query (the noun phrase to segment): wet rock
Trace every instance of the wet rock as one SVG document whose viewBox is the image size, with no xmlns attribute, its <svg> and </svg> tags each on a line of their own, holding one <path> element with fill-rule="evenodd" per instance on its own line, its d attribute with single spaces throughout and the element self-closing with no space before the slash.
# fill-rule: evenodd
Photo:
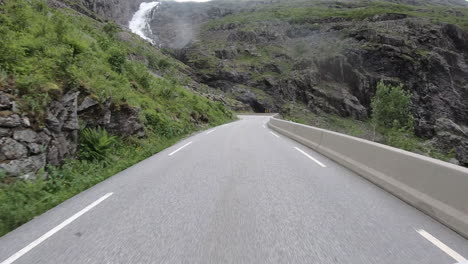
<svg viewBox="0 0 468 264">
<path fill-rule="evenodd" d="M 11 114 L 13 115 L 5 116 L 7 117 L 0 116 L 0 127 L 3 127 L 12 128 L 21 126 L 21 120 L 20 116 L 16 114 Z"/>
<path fill-rule="evenodd" d="M 30 129 L 26 129 L 24 130 L 16 130 L 13 134 L 13 138 L 18 141 L 30 143 L 37 142 L 38 138 L 38 137 L 37 133 Z"/>
<path fill-rule="evenodd" d="M 0 155 L 1 159 L 8 160 L 12 160 L 19 159 L 27 157 L 28 151 L 26 147 L 22 144 L 10 138 L 4 138 L 0 139 Z"/>
</svg>

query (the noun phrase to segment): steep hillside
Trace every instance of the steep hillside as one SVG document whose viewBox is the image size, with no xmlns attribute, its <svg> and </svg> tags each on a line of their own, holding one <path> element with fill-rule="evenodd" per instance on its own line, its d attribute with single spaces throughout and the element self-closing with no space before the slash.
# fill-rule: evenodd
<svg viewBox="0 0 468 264">
<path fill-rule="evenodd" d="M 104 23 L 94 19 L 89 10 L 83 14 L 67 8 L 49 8 L 45 1 L 13 0 L 0 5 L 0 106 L 0 235 L 23 223 L 62 201 L 169 146 L 182 137 L 195 131 L 232 120 L 234 115 L 220 103 L 212 101 L 192 89 L 196 88 L 201 90 L 204 85 L 196 82 L 187 75 L 187 66 L 156 49 L 135 35 L 125 31 L 113 23 Z M 37 179 L 33 183 L 22 179 Z"/>
<path fill-rule="evenodd" d="M 446 159 L 456 157 L 461 164 L 468 165 L 468 53 L 468 9 L 465 1 L 299 1 L 249 1 L 245 2 L 217 1 L 206 3 L 183 3 L 163 2 L 155 12 L 151 25 L 159 44 L 172 49 L 175 55 L 194 70 L 198 79 L 226 96 L 244 102 L 255 112 L 276 111 L 294 119 L 346 132 L 352 122 L 362 132 L 352 134 L 374 139 L 369 119 L 372 115 L 371 102 L 378 82 L 382 80 L 391 85 L 402 84 L 412 95 L 412 110 L 417 146 L 410 150 Z M 384 134 L 381 142 L 387 143 Z M 334 120 L 340 120 L 337 127 Z"/>
</svg>

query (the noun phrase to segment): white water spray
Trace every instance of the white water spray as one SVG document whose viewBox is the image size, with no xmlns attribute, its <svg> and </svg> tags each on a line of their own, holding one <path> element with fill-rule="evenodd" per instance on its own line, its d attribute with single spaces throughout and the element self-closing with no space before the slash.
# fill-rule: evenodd
<svg viewBox="0 0 468 264">
<path fill-rule="evenodd" d="M 141 3 L 139 9 L 133 16 L 129 23 L 129 27 L 131 31 L 154 45 L 155 41 L 151 38 L 155 36 L 152 31 L 149 23 L 151 20 L 151 14 L 152 10 L 160 5 L 160 2 L 165 0 L 158 1 Z M 173 0 L 176 2 L 208 2 L 212 0 Z"/>
<path fill-rule="evenodd" d="M 151 20 L 151 13 L 153 9 L 158 7 L 162 0 L 158 1 L 145 3 L 140 3 L 140 7 L 136 13 L 135 13 L 130 21 L 128 26 L 132 32 L 138 35 L 152 44 L 156 44 L 153 38 L 154 36 L 153 31 L 152 31 L 149 23 Z M 212 0 L 173 0 L 176 2 L 208 2 Z"/>
<path fill-rule="evenodd" d="M 146 40 L 153 44 L 154 44 L 154 40 L 149 36 L 153 35 L 151 28 L 149 24 L 150 19 L 151 11 L 161 3 L 159 2 L 150 2 L 148 3 L 141 3 L 139 9 L 133 16 L 129 23 L 129 27 L 131 31 Z"/>
</svg>

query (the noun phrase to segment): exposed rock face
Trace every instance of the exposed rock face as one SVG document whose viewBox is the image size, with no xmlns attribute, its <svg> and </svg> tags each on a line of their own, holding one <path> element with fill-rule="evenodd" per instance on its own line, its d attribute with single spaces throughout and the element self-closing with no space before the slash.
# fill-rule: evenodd
<svg viewBox="0 0 468 264">
<path fill-rule="evenodd" d="M 18 114 L 10 112 L 8 111 L 12 110 L 12 105 L 3 112 L 4 117 L 0 121 L 0 171 L 4 171 L 8 176 L 19 176 L 28 175 L 27 178 L 34 178 L 37 171 L 46 165 L 46 161 L 45 154 L 46 144 L 42 145 L 41 138 L 37 133 L 30 128 L 29 120 L 26 116 L 22 117 Z"/>
<path fill-rule="evenodd" d="M 177 49 L 180 59 L 192 66 L 199 80 L 208 85 L 219 89 L 236 99 L 251 106 L 256 111 L 287 111 L 287 103 L 300 102 L 316 113 L 324 112 L 362 120 L 368 119 L 371 113 L 370 104 L 378 81 L 382 80 L 391 84 L 401 84 L 413 94 L 412 107 L 417 135 L 430 140 L 447 151 L 453 149 L 462 165 L 468 165 L 467 135 L 458 129 L 468 127 L 468 48 L 468 33 L 454 25 L 431 23 L 427 20 L 396 13 L 379 14 L 358 22 L 345 17 L 311 18 L 299 23 L 286 20 L 273 20 L 257 21 L 247 25 L 235 22 L 199 28 L 198 24 L 243 11 L 255 10 L 256 6 L 271 4 L 258 2 L 245 5 L 216 2 L 194 5 L 166 2 L 155 14 L 151 24 L 160 44 L 167 47 Z M 193 36 L 192 41 L 185 41 L 185 47 L 174 44 L 181 33 L 170 29 L 177 26 L 175 18 L 183 17 L 184 24 L 191 24 Z M 468 2 L 436 0 L 432 3 L 447 5 L 467 6 Z M 418 5 L 425 1 L 402 0 L 397 2 Z"/>
<path fill-rule="evenodd" d="M 87 126 L 94 127 L 102 127 L 111 133 L 122 136 L 138 135 L 143 137 L 144 133 L 144 127 L 139 120 L 139 109 L 126 105 L 116 105 L 111 102 L 109 97 L 104 103 L 100 104 L 89 96 L 84 98 L 79 108 L 79 115 L 87 124 Z"/>
<path fill-rule="evenodd" d="M 47 164 L 60 165 L 64 159 L 73 157 L 77 151 L 78 141 L 79 119 L 83 120 L 90 126 L 102 126 L 110 132 L 118 135 L 127 136 L 136 134 L 144 135 L 143 125 L 138 120 L 139 110 L 126 105 L 118 106 L 112 104 L 110 99 L 101 105 L 89 96 L 85 97 L 78 107 L 79 92 L 68 92 L 61 99 L 51 102 L 45 119 L 46 127 L 36 130 L 32 128 L 28 117 L 12 111 L 13 100 L 8 101 L 3 112 L 0 112 L 0 167 L 8 176 L 26 179 L 34 179 L 37 172 Z M 1 95 L 10 96 L 4 93 Z"/>
<path fill-rule="evenodd" d="M 141 0 L 76 0 L 72 1 L 56 0 L 48 0 L 50 6 L 61 7 L 67 6 L 72 8 L 80 12 L 93 18 L 98 20 L 103 19 L 109 19 L 115 21 L 123 26 L 128 26 L 128 23 L 133 15 L 138 9 L 140 4 L 147 1 Z"/>
</svg>

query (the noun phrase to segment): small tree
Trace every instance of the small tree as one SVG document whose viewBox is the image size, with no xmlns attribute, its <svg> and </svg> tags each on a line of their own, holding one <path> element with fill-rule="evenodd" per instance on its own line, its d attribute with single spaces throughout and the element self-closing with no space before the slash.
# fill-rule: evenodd
<svg viewBox="0 0 468 264">
<path fill-rule="evenodd" d="M 411 93 L 403 89 L 402 85 L 396 86 L 385 85 L 383 81 L 380 81 L 377 86 L 376 94 L 372 100 L 371 105 L 373 113 L 372 116 L 372 122 L 375 128 L 383 130 L 394 129 L 403 129 L 413 131 L 413 119 L 410 108 L 411 100 Z"/>
</svg>

